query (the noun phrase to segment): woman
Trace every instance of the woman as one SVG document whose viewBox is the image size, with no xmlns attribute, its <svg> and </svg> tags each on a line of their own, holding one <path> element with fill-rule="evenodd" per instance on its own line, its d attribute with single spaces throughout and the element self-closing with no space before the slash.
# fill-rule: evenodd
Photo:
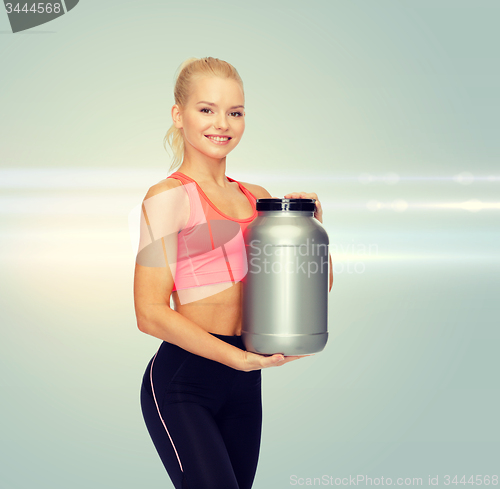
<svg viewBox="0 0 500 489">
<path fill-rule="evenodd" d="M 244 132 L 244 95 L 242 81 L 233 65 L 211 57 L 199 59 L 191 58 L 181 65 L 174 90 L 175 102 L 171 112 L 173 123 L 166 136 L 174 152 L 174 166 L 182 161 L 177 171 L 150 188 L 143 202 L 143 221 L 141 225 L 141 241 L 135 269 L 134 296 L 138 329 L 163 341 L 145 370 L 141 390 L 141 406 L 147 428 L 160 457 L 175 487 L 179 489 L 250 489 L 254 480 L 260 448 L 262 417 L 261 394 L 261 369 L 281 365 L 303 357 L 278 355 L 266 356 L 246 351 L 241 338 L 241 279 L 245 272 L 237 255 L 241 252 L 241 233 L 257 215 L 255 204 L 257 198 L 271 198 L 269 192 L 259 185 L 238 182 L 226 176 L 226 155 L 237 146 Z M 284 198 L 316 198 L 315 218 L 322 220 L 322 209 L 315 193 L 290 193 Z M 171 297 L 175 308 L 169 307 Z M 330 273 L 330 289 L 333 278 Z"/>
</svg>

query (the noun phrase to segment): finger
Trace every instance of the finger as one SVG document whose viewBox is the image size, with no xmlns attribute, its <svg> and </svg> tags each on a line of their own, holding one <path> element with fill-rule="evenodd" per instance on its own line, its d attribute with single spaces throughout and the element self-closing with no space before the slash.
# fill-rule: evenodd
<svg viewBox="0 0 500 489">
<path fill-rule="evenodd" d="M 308 198 L 306 193 L 304 192 L 294 192 L 292 193 L 286 194 L 284 198 L 296 199 L 299 198 Z"/>
<path fill-rule="evenodd" d="M 287 355 L 277 354 L 273 356 L 279 355 L 281 358 L 276 364 L 273 365 L 278 366 L 280 366 L 295 360 L 297 360 L 304 357 L 301 354 L 300 356 L 294 355 Z"/>
<path fill-rule="evenodd" d="M 318 202 L 318 197 L 316 193 L 298 192 L 293 192 L 288 194 L 287 194 L 283 197 L 286 198 L 301 198 L 314 199 Z"/>
<path fill-rule="evenodd" d="M 268 357 L 268 365 L 272 366 L 277 365 L 284 361 L 285 358 L 284 355 L 280 354 L 275 354 L 270 357 Z"/>
<path fill-rule="evenodd" d="M 297 360 L 309 355 L 293 355 L 291 356 L 285 356 L 285 360 L 279 363 L 282 364 L 289 363 L 289 362 Z"/>
</svg>

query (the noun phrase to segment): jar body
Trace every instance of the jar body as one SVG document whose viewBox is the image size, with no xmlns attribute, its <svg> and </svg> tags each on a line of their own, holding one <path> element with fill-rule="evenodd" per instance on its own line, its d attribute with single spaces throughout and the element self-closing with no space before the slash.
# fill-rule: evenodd
<svg viewBox="0 0 500 489">
<path fill-rule="evenodd" d="M 322 351 L 328 341 L 328 329 L 329 238 L 322 224 L 313 217 L 314 213 L 306 211 L 259 211 L 257 218 L 247 227 L 244 233 L 248 270 L 242 281 L 243 287 L 243 297 L 242 338 L 247 350 L 262 354 L 306 355 Z"/>
</svg>

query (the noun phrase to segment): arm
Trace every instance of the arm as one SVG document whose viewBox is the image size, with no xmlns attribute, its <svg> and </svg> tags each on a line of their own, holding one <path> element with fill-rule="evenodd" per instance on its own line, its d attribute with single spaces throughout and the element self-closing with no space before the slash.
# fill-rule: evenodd
<svg viewBox="0 0 500 489">
<path fill-rule="evenodd" d="M 244 351 L 218 339 L 192 321 L 170 308 L 170 298 L 174 284 L 175 266 L 170 266 L 177 261 L 177 233 L 187 221 L 186 216 L 186 202 L 180 202 L 181 194 L 174 189 L 181 186 L 173 179 L 168 179 L 150 188 L 143 202 L 141 220 L 141 243 L 135 264 L 134 283 L 134 304 L 138 329 L 142 332 L 178 346 L 194 354 L 216 361 L 233 368 L 240 369 L 244 362 Z"/>
<path fill-rule="evenodd" d="M 173 286 L 172 274 L 163 269 L 146 267 L 136 264 L 134 280 L 134 295 L 137 324 L 140 331 L 165 341 L 176 345 L 192 353 L 224 364 L 239 370 L 244 358 L 243 351 L 211 335 L 202 328 L 176 311 L 170 308 L 170 296 Z"/>
<path fill-rule="evenodd" d="M 304 192 L 298 193 L 296 192 L 285 195 L 284 198 L 314 198 L 316 201 L 316 205 L 317 209 L 315 213 L 315 217 L 322 223 L 322 211 L 321 204 L 316 194 L 307 194 Z M 245 183 L 240 182 L 253 193 L 253 194 L 257 199 L 262 198 L 279 198 L 277 197 L 272 197 L 270 193 L 264 188 L 258 185 Z M 333 284 L 333 268 L 331 254 L 329 252 L 330 275 L 329 276 L 329 292 L 331 291 Z"/>
<path fill-rule="evenodd" d="M 175 345 L 194 354 L 213 360 L 238 370 L 249 371 L 275 366 L 279 366 L 302 357 L 296 356 L 284 357 L 280 354 L 265 356 L 242 350 L 223 341 L 212 335 L 195 323 L 176 311 L 170 308 L 170 299 L 174 285 L 175 267 L 177 259 L 177 247 L 178 233 L 188 221 L 189 213 L 186 209 L 190 205 L 182 199 L 187 199 L 183 189 L 179 192 L 173 192 L 178 185 L 173 178 L 150 188 L 143 202 L 141 221 L 141 236 L 134 274 L 134 304 L 138 327 L 140 331 Z"/>
</svg>

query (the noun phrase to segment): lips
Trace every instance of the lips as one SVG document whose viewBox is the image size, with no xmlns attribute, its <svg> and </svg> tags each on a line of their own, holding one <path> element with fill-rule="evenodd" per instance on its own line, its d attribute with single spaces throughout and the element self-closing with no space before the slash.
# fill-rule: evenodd
<svg viewBox="0 0 500 489">
<path fill-rule="evenodd" d="M 206 135 L 204 136 L 210 139 L 221 138 L 220 140 L 228 140 L 232 139 L 232 138 L 228 136 L 214 135 Z"/>
</svg>

